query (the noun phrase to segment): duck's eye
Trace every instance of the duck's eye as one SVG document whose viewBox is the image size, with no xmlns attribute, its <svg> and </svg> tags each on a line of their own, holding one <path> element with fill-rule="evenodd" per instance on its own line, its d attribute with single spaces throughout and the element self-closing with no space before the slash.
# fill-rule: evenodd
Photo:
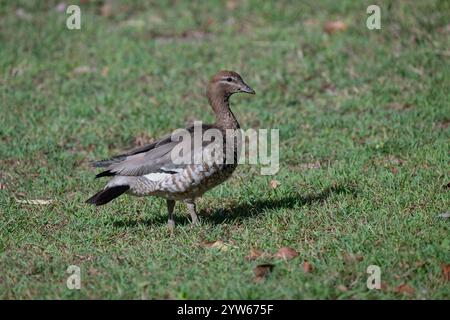
<svg viewBox="0 0 450 320">
<path fill-rule="evenodd" d="M 229 77 L 225 80 L 228 82 L 232 82 L 232 78 L 230 77 Z"/>
</svg>

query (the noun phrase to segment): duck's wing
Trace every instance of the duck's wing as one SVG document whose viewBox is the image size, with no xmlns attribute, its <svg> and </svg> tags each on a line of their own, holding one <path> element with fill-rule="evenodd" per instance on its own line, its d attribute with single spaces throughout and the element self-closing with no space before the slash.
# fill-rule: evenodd
<svg viewBox="0 0 450 320">
<path fill-rule="evenodd" d="M 99 174 L 95 177 L 120 175 L 127 176 L 140 176 L 152 173 L 176 173 L 185 168 L 187 164 L 183 159 L 183 155 L 177 154 L 173 152 L 174 148 L 182 142 L 178 141 L 172 141 L 172 135 L 168 135 L 148 145 L 135 149 L 131 151 L 111 158 L 106 160 L 95 162 L 93 166 L 100 167 L 104 167 L 107 169 Z M 194 147 L 193 140 L 194 127 L 192 126 L 186 129 L 186 134 L 190 135 L 191 143 L 190 153 L 191 157 L 198 153 L 203 152 L 203 148 L 211 142 L 204 142 L 198 147 Z M 213 126 L 208 125 L 202 125 L 202 132 Z"/>
<path fill-rule="evenodd" d="M 133 149 L 129 151 L 112 157 L 107 159 L 92 162 L 92 167 L 109 167 L 115 164 L 122 162 L 126 160 L 130 157 L 138 154 L 145 153 L 167 144 L 171 142 L 171 135 L 169 134 L 151 143 L 138 148 Z"/>
</svg>

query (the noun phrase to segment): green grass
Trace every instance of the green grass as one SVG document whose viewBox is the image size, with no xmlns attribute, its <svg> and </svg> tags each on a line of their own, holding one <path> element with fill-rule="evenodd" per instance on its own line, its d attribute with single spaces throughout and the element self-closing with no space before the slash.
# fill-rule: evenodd
<svg viewBox="0 0 450 320">
<path fill-rule="evenodd" d="M 445 28 L 450 22 L 450 4 L 446 1 L 380 1 L 382 30 L 371 31 L 366 28 L 366 8 L 374 1 L 238 1 L 234 11 L 219 1 L 179 1 L 114 4 L 110 16 L 99 15 L 99 2 L 91 1 L 82 5 L 82 29 L 74 32 L 65 28 L 66 15 L 55 10 L 58 1 L 0 1 L 0 225 L 0 297 L 6 299 L 46 298 L 271 299 L 398 299 L 449 299 L 450 288 L 441 271 L 441 265 L 450 263 L 449 220 L 437 216 L 449 210 L 450 34 Z M 237 70 L 256 91 L 257 96 L 233 96 L 231 105 L 243 128 L 278 128 L 280 132 L 280 171 L 274 176 L 259 176 L 259 166 L 242 165 L 228 182 L 207 193 L 199 202 L 201 226 L 191 230 L 185 207 L 177 203 L 175 235 L 170 236 L 166 224 L 167 216 L 164 199 L 123 197 L 97 210 L 83 202 L 105 183 L 94 179 L 88 160 L 103 158 L 131 147 L 137 136 L 148 141 L 194 120 L 214 120 L 204 97 L 205 83 L 219 69 Z M 288 262 L 264 257 L 252 262 L 245 258 L 253 247 L 273 255 L 282 245 L 296 249 L 300 255 Z M 380 265 L 383 290 L 366 289 L 366 268 L 372 264 Z M 68 290 L 65 285 L 68 265 L 81 266 L 82 290 Z M 266 280 L 254 283 L 252 270 L 257 264 L 269 262 L 276 266 Z M 349 24 L 346 31 L 330 35 L 323 32 L 324 22 L 339 19 Z M 55 199 L 51 205 L 20 204 L 15 199 Z M 232 246 L 226 252 L 207 247 L 205 243 L 221 240 Z M 411 295 L 395 292 L 402 283 L 415 289 Z M 315 267 L 311 273 L 303 272 L 302 263 L 308 261 Z M 18 7 L 31 15 L 29 19 L 16 16 Z M 73 72 L 82 65 L 93 69 L 88 73 Z M 281 182 L 277 189 L 267 187 L 273 179 Z"/>
</svg>

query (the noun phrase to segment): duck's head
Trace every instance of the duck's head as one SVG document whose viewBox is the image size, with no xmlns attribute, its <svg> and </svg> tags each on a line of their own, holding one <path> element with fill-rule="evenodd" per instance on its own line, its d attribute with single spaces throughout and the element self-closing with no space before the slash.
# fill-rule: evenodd
<svg viewBox="0 0 450 320">
<path fill-rule="evenodd" d="M 241 92 L 244 93 L 255 94 L 255 91 L 248 85 L 244 82 L 241 76 L 237 73 L 233 71 L 219 71 L 210 81 L 208 87 L 208 96 L 211 98 L 215 98 L 222 97 L 228 99 L 232 94 Z"/>
</svg>

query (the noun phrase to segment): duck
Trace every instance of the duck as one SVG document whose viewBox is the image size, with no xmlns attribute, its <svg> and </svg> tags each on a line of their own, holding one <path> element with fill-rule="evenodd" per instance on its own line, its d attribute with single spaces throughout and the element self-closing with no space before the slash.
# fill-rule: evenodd
<svg viewBox="0 0 450 320">
<path fill-rule="evenodd" d="M 142 197 L 153 196 L 167 199 L 168 225 L 172 232 L 175 225 L 174 216 L 174 209 L 176 201 L 185 202 L 191 219 L 191 225 L 196 226 L 199 221 L 197 213 L 196 202 L 203 194 L 224 182 L 231 176 L 237 167 L 241 144 L 240 125 L 230 107 L 230 97 L 236 93 L 256 94 L 254 90 L 247 84 L 236 71 L 221 70 L 212 77 L 207 86 L 206 95 L 210 106 L 215 115 L 215 121 L 212 125 L 196 122 L 184 129 L 179 129 L 154 141 L 149 144 L 112 157 L 108 159 L 91 162 L 94 168 L 104 168 L 95 178 L 110 177 L 104 188 L 88 199 L 86 203 L 98 206 L 104 205 L 124 194 Z M 214 139 L 203 139 L 208 132 L 213 132 Z M 231 132 L 235 134 L 231 140 L 226 138 Z M 199 131 L 201 139 L 200 143 L 196 143 Z M 175 136 L 174 132 L 183 133 Z"/>
</svg>

